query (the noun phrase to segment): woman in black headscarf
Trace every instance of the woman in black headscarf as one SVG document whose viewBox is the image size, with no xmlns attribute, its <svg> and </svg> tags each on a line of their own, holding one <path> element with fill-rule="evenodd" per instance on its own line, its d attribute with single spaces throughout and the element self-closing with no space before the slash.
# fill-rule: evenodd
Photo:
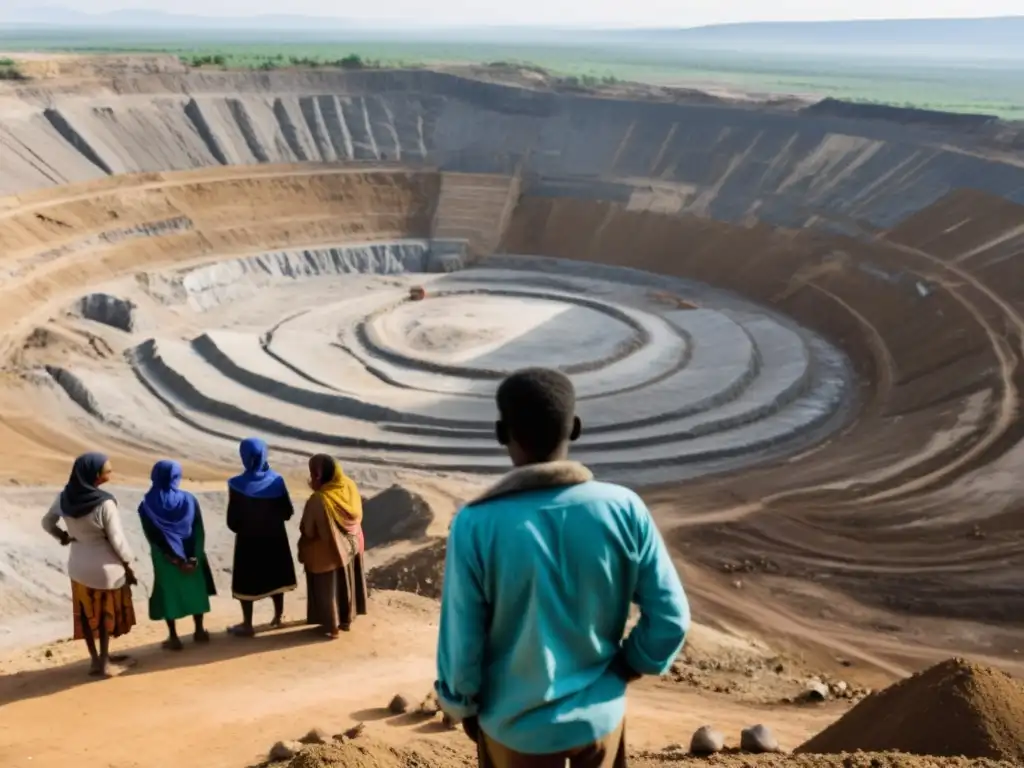
<svg viewBox="0 0 1024 768">
<path fill-rule="evenodd" d="M 42 521 L 43 528 L 64 546 L 70 546 L 68 572 L 71 579 L 75 639 L 84 639 L 92 660 L 90 675 L 110 678 L 119 671 L 116 662 L 126 661 L 125 657 L 110 657 L 109 640 L 128 633 L 136 621 L 130 587 L 137 582 L 130 566 L 133 556 L 123 531 L 115 497 L 101 488 L 111 477 L 112 467 L 107 457 L 100 453 L 88 453 L 76 458 L 68 483 L 52 504 Z"/>
</svg>

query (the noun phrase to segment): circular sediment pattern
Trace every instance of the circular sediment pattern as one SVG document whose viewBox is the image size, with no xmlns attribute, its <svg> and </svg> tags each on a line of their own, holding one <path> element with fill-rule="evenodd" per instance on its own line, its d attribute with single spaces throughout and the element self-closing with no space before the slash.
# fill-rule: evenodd
<svg viewBox="0 0 1024 768">
<path fill-rule="evenodd" d="M 189 429 L 230 440 L 261 433 L 277 448 L 304 454 L 327 448 L 343 456 L 373 463 L 454 471 L 502 471 L 508 462 L 493 438 L 494 392 L 503 376 L 525 366 L 549 366 L 565 371 L 576 384 L 585 429 L 574 455 L 603 472 L 647 483 L 761 458 L 805 445 L 839 421 L 834 417 L 848 387 L 844 359 L 820 338 L 761 308 L 705 286 L 630 270 L 527 257 L 492 258 L 485 268 L 466 268 L 441 274 L 422 271 L 431 245 L 424 240 L 333 249 L 334 264 L 361 265 L 296 277 L 288 259 L 309 260 L 310 251 L 276 254 L 276 269 L 245 268 L 223 262 L 164 277 L 164 289 L 188 310 L 190 333 L 158 332 L 139 341 L 128 357 L 144 393 Z M 124 397 L 99 403 L 94 407 L 122 426 L 130 421 Z M 355 258 L 361 249 L 377 249 L 378 261 Z M 140 327 L 161 327 L 160 321 L 140 322 Z"/>
<path fill-rule="evenodd" d="M 643 324 L 615 306 L 564 294 L 484 288 L 447 291 L 432 297 L 428 303 L 410 298 L 359 323 L 358 332 L 365 343 L 381 356 L 418 368 L 423 368 L 462 377 L 500 379 L 529 361 L 531 365 L 555 367 L 569 374 L 600 369 L 650 343 L 651 337 Z"/>
</svg>

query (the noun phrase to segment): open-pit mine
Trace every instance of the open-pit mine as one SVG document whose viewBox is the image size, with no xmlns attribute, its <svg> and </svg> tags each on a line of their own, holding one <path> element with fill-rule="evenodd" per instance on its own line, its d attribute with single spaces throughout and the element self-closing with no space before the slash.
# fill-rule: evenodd
<svg viewBox="0 0 1024 768">
<path fill-rule="evenodd" d="M 683 561 L 697 619 L 768 635 L 894 676 L 956 649 L 1009 658 L 1021 647 L 1023 541 L 1019 522 L 1024 338 L 1024 129 L 1005 123 L 826 102 L 802 108 L 720 100 L 629 100 L 628 94 L 580 93 L 425 70 L 240 73 L 186 69 L 164 64 L 0 85 L 0 462 L 7 543 L 0 548 L 0 601 L 23 620 L 39 605 L 63 605 L 60 557 L 38 529 L 38 517 L 78 451 L 95 448 L 114 456 L 130 500 L 143 485 L 153 459 L 181 457 L 191 482 L 222 481 L 236 463 L 237 440 L 256 433 L 269 441 L 277 466 L 296 475 L 308 456 L 326 448 L 376 490 L 407 478 L 472 483 L 503 470 L 508 461 L 493 438 L 494 389 L 506 373 L 531 364 L 558 367 L 573 376 L 585 430 L 574 454 L 600 476 L 639 487 Z"/>
</svg>

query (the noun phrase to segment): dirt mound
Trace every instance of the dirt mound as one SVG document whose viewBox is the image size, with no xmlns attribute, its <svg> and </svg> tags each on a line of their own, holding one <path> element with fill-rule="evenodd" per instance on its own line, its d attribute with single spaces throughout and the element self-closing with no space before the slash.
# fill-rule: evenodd
<svg viewBox="0 0 1024 768">
<path fill-rule="evenodd" d="M 289 761 L 263 764 L 291 768 L 388 768 L 424 768 L 441 765 L 456 767 L 474 765 L 475 761 L 467 754 L 438 743 L 418 742 L 414 748 L 398 748 L 381 744 L 372 740 L 360 738 L 349 742 L 305 747 Z"/>
<path fill-rule="evenodd" d="M 411 592 L 424 597 L 439 598 L 442 590 L 446 549 L 446 540 L 439 540 L 425 547 L 382 566 L 370 570 L 367 577 L 370 587 L 379 590 Z"/>
<path fill-rule="evenodd" d="M 867 698 L 830 726 L 798 748 L 796 753 L 838 753 L 858 750 L 897 751 L 920 755 L 955 756 L 1009 760 L 1019 764 L 1024 763 L 1024 687 L 1004 672 L 955 658 L 934 666 Z"/>
<path fill-rule="evenodd" d="M 643 768 L 653 768 L 657 766 L 717 766 L 721 768 L 1013 768 L 1014 763 L 1003 761 L 977 760 L 954 757 L 932 757 L 892 753 L 859 753 L 834 755 L 758 755 L 727 753 L 706 757 L 695 757 L 678 750 L 667 750 L 659 752 L 638 752 L 630 755 L 629 764 Z M 459 740 L 451 744 L 430 740 L 419 740 L 402 747 L 386 745 L 371 739 L 359 738 L 348 742 L 304 747 L 289 761 L 263 763 L 260 768 L 397 768 L 425 768 L 439 766 L 454 768 L 476 765 L 475 755 L 467 742 Z"/>
<path fill-rule="evenodd" d="M 675 766 L 710 766 L 714 768 L 1010 768 L 1015 764 L 1005 761 L 975 760 L 964 758 L 950 758 L 928 757 L 895 753 L 859 753 L 838 755 L 771 755 L 719 754 L 709 758 L 690 756 L 679 752 L 634 755 L 630 756 L 630 765 L 645 768 L 668 765 Z"/>
<path fill-rule="evenodd" d="M 892 753 L 861 753 L 834 755 L 755 755 L 728 753 L 707 757 L 692 756 L 680 751 L 634 753 L 630 755 L 630 764 L 642 768 L 670 765 L 679 766 L 717 766 L 721 768 L 1013 768 L 1014 762 L 947 757 L 942 758 Z M 459 742 L 452 745 L 433 741 L 421 740 L 404 747 L 395 747 L 361 738 L 350 742 L 305 747 L 289 761 L 263 764 L 262 768 L 273 766 L 277 768 L 425 768 L 437 766 L 452 768 L 476 765 L 475 756 L 466 744 Z"/>
<path fill-rule="evenodd" d="M 434 516 L 433 511 L 427 501 L 421 496 L 399 485 L 393 486 L 364 502 L 364 518 L 363 527 L 366 547 L 371 548 L 402 540 L 415 540 L 423 537 Z"/>
</svg>

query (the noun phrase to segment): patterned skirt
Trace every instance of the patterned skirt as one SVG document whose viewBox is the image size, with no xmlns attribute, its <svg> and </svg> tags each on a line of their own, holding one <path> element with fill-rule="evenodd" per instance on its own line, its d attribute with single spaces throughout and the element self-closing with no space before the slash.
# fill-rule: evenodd
<svg viewBox="0 0 1024 768">
<path fill-rule="evenodd" d="M 108 636 L 114 638 L 127 634 L 136 622 L 135 614 L 130 587 L 126 584 L 120 588 L 107 590 L 90 588 L 72 580 L 72 599 L 73 607 L 74 639 L 78 640 L 86 638 L 83 619 L 87 622 L 91 636 L 96 637 L 102 624 L 105 628 Z"/>
</svg>

